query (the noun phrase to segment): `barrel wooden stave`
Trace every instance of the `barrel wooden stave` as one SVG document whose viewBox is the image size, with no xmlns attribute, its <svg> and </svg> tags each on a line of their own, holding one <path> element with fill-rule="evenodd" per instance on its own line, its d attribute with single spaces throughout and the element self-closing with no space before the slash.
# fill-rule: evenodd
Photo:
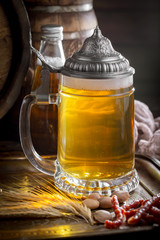
<svg viewBox="0 0 160 240">
<path fill-rule="evenodd" d="M 3 8 L 1 4 L 0 6 L 0 45 L 1 49 L 0 60 L 1 67 L 0 65 L 0 91 L 2 91 L 4 86 L 7 79 L 8 73 L 11 65 L 12 55 L 12 41 L 10 28 L 8 20 Z"/>
<path fill-rule="evenodd" d="M 27 13 L 24 6 L 22 1 L 17 1 L 11 0 L 7 3 L 5 0 L 1 0 L 0 5 L 0 19 L 2 26 L 0 32 L 0 44 L 1 54 L 0 58 L 1 62 L 0 67 L 0 79 L 1 83 L 0 96 L 0 118 L 4 117 L 6 114 L 12 107 L 16 101 L 20 93 L 21 89 L 26 73 L 28 69 L 30 58 L 30 51 L 29 42 L 30 36 L 29 31 L 30 33 L 29 23 Z"/>
<path fill-rule="evenodd" d="M 41 26 L 47 24 L 57 24 L 62 25 L 64 30 L 63 29 L 64 35 L 66 32 L 70 33 L 84 30 L 93 29 L 96 25 L 97 23 L 94 12 L 95 11 L 91 10 L 86 12 L 82 12 L 62 13 L 50 13 L 36 12 L 36 16 L 34 12 L 29 12 L 30 21 L 32 32 L 33 33 L 40 33 L 41 31 Z"/>
<path fill-rule="evenodd" d="M 85 38 L 89 37 L 92 34 L 93 30 L 97 24 L 97 20 L 95 14 L 92 4 L 92 0 L 86 0 L 88 1 L 80 0 L 76 1 L 72 0 L 54 1 L 53 0 L 49 1 L 41 1 L 25 0 L 26 7 L 28 12 L 31 26 L 32 36 L 32 43 L 35 48 L 39 49 L 40 45 L 41 26 L 47 24 L 58 24 L 63 26 L 64 39 L 63 44 L 65 54 L 66 58 L 67 58 L 80 48 Z M 33 62 L 35 62 L 35 58 L 33 56 Z M 35 64 L 34 65 L 35 68 Z"/>
<path fill-rule="evenodd" d="M 64 31 L 63 30 L 64 36 L 63 45 L 65 53 L 66 58 L 73 54 L 76 51 L 80 48 L 84 40 L 92 34 L 93 30 L 93 29 L 97 24 L 97 22 L 93 10 L 87 12 L 81 12 L 77 13 L 73 12 L 71 15 L 71 13 L 55 14 L 51 14 L 43 13 L 43 16 L 41 13 L 37 13 L 35 19 L 33 13 L 29 14 L 30 18 L 32 33 L 32 41 L 35 48 L 39 49 L 40 45 L 40 37 L 41 25 L 50 24 L 56 24 L 63 25 Z"/>
</svg>

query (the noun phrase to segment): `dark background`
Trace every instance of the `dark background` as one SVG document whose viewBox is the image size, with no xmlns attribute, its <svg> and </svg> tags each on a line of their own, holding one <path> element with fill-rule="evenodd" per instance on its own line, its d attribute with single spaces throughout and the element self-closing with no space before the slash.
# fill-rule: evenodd
<svg viewBox="0 0 160 240">
<path fill-rule="evenodd" d="M 110 39 L 114 48 L 129 60 L 132 67 L 134 67 L 136 72 L 134 76 L 135 95 L 135 99 L 145 102 L 149 107 L 153 113 L 154 117 L 160 116 L 160 77 L 159 79 L 160 71 L 160 0 L 136 0 L 132 1 L 128 0 L 93 0 L 93 4 L 94 8 L 100 28 L 102 31 L 103 35 Z M 0 141 L 13 140 L 19 141 L 19 130 L 18 124 L 19 114 L 14 109 L 17 103 L 15 103 L 11 110 L 0 120 Z M 11 121 L 11 125 L 7 123 Z"/>
<path fill-rule="evenodd" d="M 94 7 L 98 22 L 104 36 L 105 36 L 111 40 L 113 47 L 130 61 L 130 65 L 135 68 L 134 82 L 135 90 L 135 98 L 146 103 L 152 111 L 155 117 L 160 115 L 160 45 L 160 0 L 136 0 L 132 1 L 126 0 L 94 0 Z"/>
</svg>

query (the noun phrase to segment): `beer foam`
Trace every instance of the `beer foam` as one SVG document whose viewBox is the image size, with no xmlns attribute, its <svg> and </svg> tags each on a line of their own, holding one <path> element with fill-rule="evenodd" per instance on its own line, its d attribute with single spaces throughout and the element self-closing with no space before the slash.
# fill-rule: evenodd
<svg viewBox="0 0 160 240">
<path fill-rule="evenodd" d="M 62 85 L 70 88 L 82 90 L 116 90 L 121 88 L 125 88 L 129 87 L 133 85 L 133 76 L 129 76 L 125 78 L 106 79 L 89 79 L 75 78 L 62 75 L 62 80 L 61 78 Z"/>
<path fill-rule="evenodd" d="M 63 59 L 59 58 L 61 57 L 56 57 L 44 56 L 45 59 L 47 63 L 56 68 L 57 66 L 57 68 L 62 67 L 63 67 L 64 63 Z M 37 60 L 37 65 L 42 66 L 42 63 L 38 57 Z"/>
</svg>

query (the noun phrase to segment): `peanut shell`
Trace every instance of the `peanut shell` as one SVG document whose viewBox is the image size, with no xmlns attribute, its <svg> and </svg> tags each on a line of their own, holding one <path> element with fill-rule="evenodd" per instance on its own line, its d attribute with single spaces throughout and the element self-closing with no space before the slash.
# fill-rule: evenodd
<svg viewBox="0 0 160 240">
<path fill-rule="evenodd" d="M 94 212 L 93 216 L 96 221 L 100 223 L 104 223 L 106 219 L 107 220 L 111 220 L 113 217 L 112 213 L 109 212 L 105 210 L 98 210 Z"/>
</svg>

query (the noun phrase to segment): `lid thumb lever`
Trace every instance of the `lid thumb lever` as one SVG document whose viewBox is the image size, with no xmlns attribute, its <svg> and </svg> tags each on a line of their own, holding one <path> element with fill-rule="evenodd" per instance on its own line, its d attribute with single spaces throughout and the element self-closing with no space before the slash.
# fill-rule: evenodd
<svg viewBox="0 0 160 240">
<path fill-rule="evenodd" d="M 41 61 L 43 65 L 47 66 L 50 72 L 61 72 L 62 67 L 57 67 L 50 64 L 49 64 L 40 52 L 41 51 L 39 51 L 33 47 L 31 43 L 30 42 L 30 47 L 33 53 L 34 52 L 36 55 Z"/>
</svg>

